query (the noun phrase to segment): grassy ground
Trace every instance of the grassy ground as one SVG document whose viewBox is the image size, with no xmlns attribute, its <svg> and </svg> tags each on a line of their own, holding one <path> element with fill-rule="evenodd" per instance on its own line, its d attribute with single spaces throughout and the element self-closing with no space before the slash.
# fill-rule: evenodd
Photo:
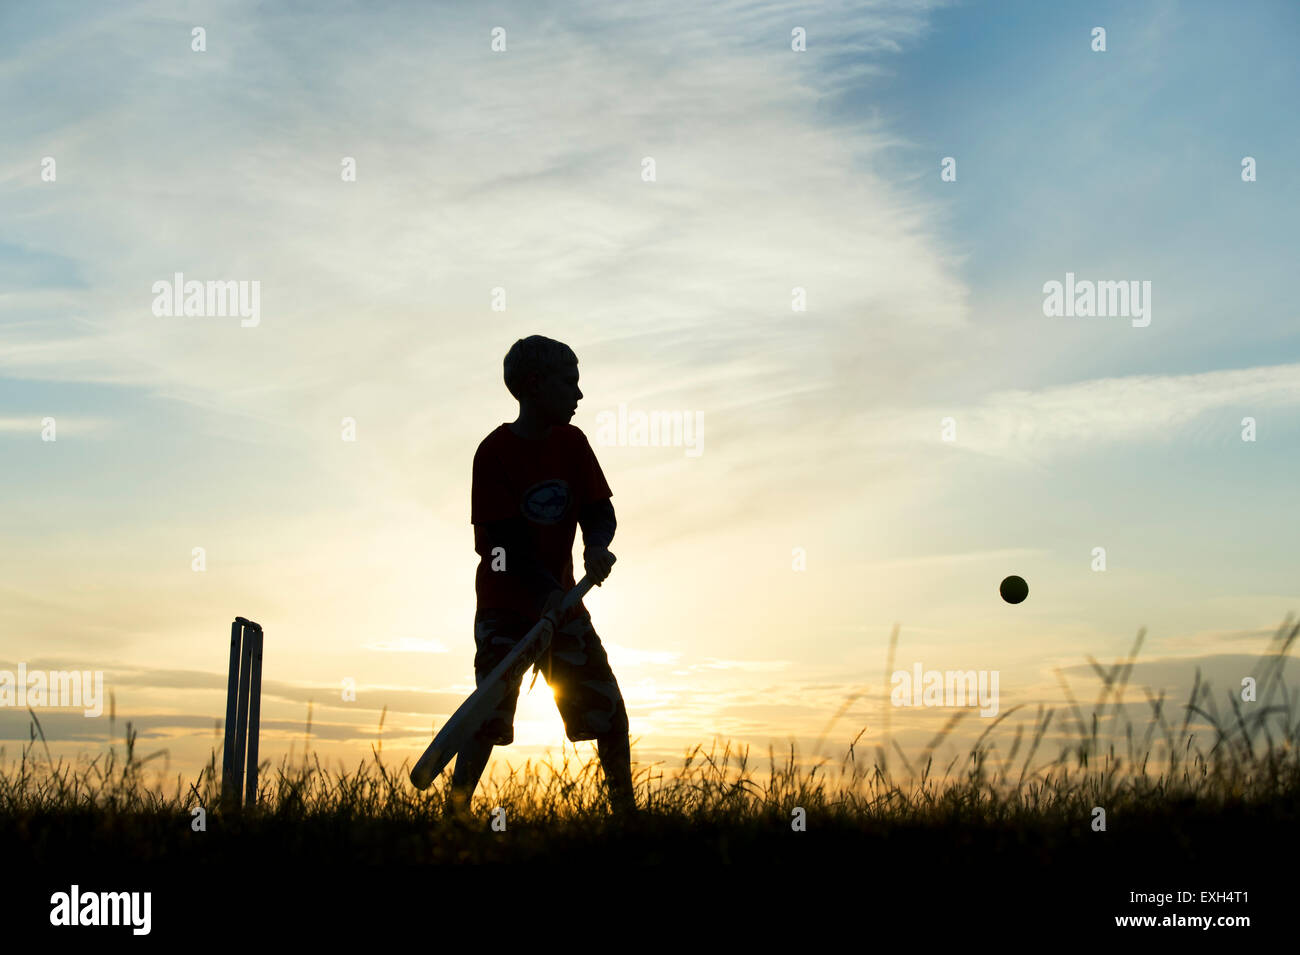
<svg viewBox="0 0 1300 955">
<path fill-rule="evenodd" d="M 238 813 L 218 810 L 217 755 L 197 779 L 169 793 L 147 786 L 129 727 L 126 748 L 74 766 L 51 760 L 34 713 L 32 738 L 18 760 L 0 770 L 0 841 L 9 865 L 38 865 L 75 857 L 122 865 L 220 866 L 262 862 L 311 872 L 311 867 L 505 861 L 763 864 L 813 871 L 860 867 L 901 880 L 999 880 L 1016 887 L 1005 900 L 1038 897 L 1089 886 L 1104 913 L 1136 891 L 1152 891 L 1167 877 L 1187 888 L 1231 888 L 1262 877 L 1264 859 L 1300 837 L 1300 723 L 1281 673 L 1300 627 L 1287 620 L 1257 668 L 1258 702 L 1243 703 L 1230 691 L 1222 709 L 1200 679 L 1184 707 L 1167 707 L 1163 696 L 1147 692 L 1148 720 L 1135 726 L 1120 705 L 1141 635 L 1128 660 L 1098 671 L 1105 689 L 1086 714 L 1066 687 L 1067 706 L 1039 709 L 1029 732 L 1020 727 L 1009 742 L 1001 725 L 1016 709 L 993 722 L 965 757 L 937 767 L 933 756 L 966 711 L 960 711 L 925 749 L 910 757 L 895 745 L 864 753 L 854 741 L 837 764 L 802 769 L 796 753 L 769 753 L 761 769 L 728 745 L 696 748 L 672 776 L 638 770 L 640 814 L 628 820 L 607 814 L 596 760 L 530 763 L 477 797 L 472 816 L 455 816 L 444 801 L 449 773 L 423 794 L 410 787 L 406 766 L 387 766 L 377 751 L 353 771 L 328 772 L 313 759 L 264 768 L 258 808 Z M 193 831 L 191 810 L 209 806 L 206 832 Z M 491 828 L 492 808 L 505 809 L 505 831 Z M 1096 806 L 1106 810 L 1106 831 L 1092 828 Z M 806 812 L 806 832 L 792 827 L 796 806 Z"/>
</svg>

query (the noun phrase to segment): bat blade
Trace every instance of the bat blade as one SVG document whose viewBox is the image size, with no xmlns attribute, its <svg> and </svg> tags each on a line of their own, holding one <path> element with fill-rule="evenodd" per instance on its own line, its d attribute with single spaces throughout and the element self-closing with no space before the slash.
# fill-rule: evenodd
<svg viewBox="0 0 1300 955">
<path fill-rule="evenodd" d="M 462 704 L 443 727 L 412 770 L 410 776 L 412 783 L 417 789 L 424 790 L 437 778 L 483 723 L 500 702 L 508 685 L 505 680 L 494 680 L 490 678 Z M 531 661 L 527 661 L 521 669 L 525 669 Z"/>
<path fill-rule="evenodd" d="M 533 662 L 549 624 L 545 619 L 535 624 L 451 717 L 410 772 L 411 783 L 419 790 L 426 790 L 490 716 L 515 681 L 522 679 L 523 674 Z M 587 575 L 565 597 L 560 607 L 561 614 L 577 604 L 596 582 Z"/>
</svg>

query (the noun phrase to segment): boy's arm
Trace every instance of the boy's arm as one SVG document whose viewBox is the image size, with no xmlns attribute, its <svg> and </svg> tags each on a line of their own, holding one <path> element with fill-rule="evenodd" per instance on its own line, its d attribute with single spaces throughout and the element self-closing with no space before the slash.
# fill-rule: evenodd
<svg viewBox="0 0 1300 955">
<path fill-rule="evenodd" d="M 615 557 L 607 550 L 616 530 L 616 521 L 612 505 L 608 497 L 585 503 L 578 518 L 583 530 L 584 548 L 584 562 L 586 573 L 593 578 L 598 586 L 609 576 Z"/>
<path fill-rule="evenodd" d="M 584 563 L 587 574 L 593 577 L 598 585 L 608 576 L 615 558 L 607 549 L 616 531 L 616 519 L 611 501 L 612 493 L 596 458 L 584 435 L 581 440 L 586 459 L 586 478 L 578 520 L 582 528 L 584 543 Z"/>
<path fill-rule="evenodd" d="M 585 503 L 579 515 L 579 521 L 583 534 L 584 550 L 602 550 L 607 549 L 615 533 L 617 523 L 611 499 L 606 498 Z"/>
</svg>

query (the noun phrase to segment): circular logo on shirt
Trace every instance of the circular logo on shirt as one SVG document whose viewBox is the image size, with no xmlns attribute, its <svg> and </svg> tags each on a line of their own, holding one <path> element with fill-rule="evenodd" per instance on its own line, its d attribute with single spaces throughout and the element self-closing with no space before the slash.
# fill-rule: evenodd
<svg viewBox="0 0 1300 955">
<path fill-rule="evenodd" d="M 567 512 L 570 499 L 568 483 L 557 478 L 536 484 L 524 493 L 522 508 L 525 517 L 534 522 L 544 524 L 555 524 L 561 521 Z"/>
</svg>

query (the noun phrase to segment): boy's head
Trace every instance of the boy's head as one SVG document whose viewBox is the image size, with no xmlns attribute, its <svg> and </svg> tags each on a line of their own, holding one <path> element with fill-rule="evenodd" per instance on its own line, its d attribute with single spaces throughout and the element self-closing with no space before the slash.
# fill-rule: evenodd
<svg viewBox="0 0 1300 955">
<path fill-rule="evenodd" d="M 577 355 L 566 344 L 539 335 L 533 335 L 515 342 L 504 358 L 504 378 L 507 388 L 520 403 L 522 410 L 525 406 L 538 413 L 550 424 L 565 424 L 572 418 L 582 394 L 578 387 Z"/>
</svg>

